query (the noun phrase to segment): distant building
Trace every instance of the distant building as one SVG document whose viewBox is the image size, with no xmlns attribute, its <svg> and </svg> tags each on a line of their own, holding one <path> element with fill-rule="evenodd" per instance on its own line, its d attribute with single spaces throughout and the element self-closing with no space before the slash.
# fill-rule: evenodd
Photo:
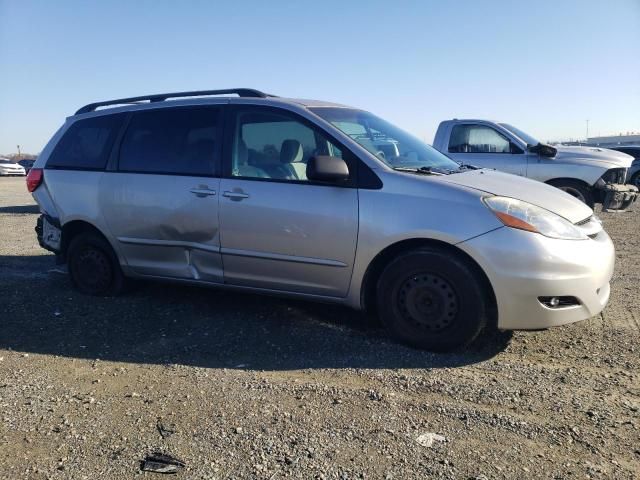
<svg viewBox="0 0 640 480">
<path fill-rule="evenodd" d="M 585 140 L 577 141 L 572 141 L 560 142 L 565 145 L 597 146 L 608 147 L 628 145 L 640 145 L 640 133 L 630 133 L 632 134 L 607 136 L 590 137 Z"/>
<path fill-rule="evenodd" d="M 585 145 L 602 146 L 632 145 L 640 145 L 640 134 L 632 134 L 612 136 L 591 137 L 587 139 Z"/>
</svg>

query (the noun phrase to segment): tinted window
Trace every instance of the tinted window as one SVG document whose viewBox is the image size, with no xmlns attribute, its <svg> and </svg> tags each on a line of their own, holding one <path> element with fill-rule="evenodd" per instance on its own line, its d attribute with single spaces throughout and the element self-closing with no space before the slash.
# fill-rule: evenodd
<svg viewBox="0 0 640 480">
<path fill-rule="evenodd" d="M 94 170 L 101 170 L 105 168 L 113 143 L 124 118 L 124 115 L 106 115 L 77 121 L 72 124 L 58 143 L 47 162 L 47 167 Z"/>
<path fill-rule="evenodd" d="M 306 168 L 308 160 L 315 155 L 325 155 L 342 156 L 342 151 L 328 140 L 321 132 L 284 113 L 275 113 L 256 109 L 256 111 L 241 111 L 237 113 L 234 127 L 235 135 L 233 142 L 232 176 L 306 181 Z"/>
<path fill-rule="evenodd" d="M 510 144 L 508 140 L 494 129 L 486 126 L 476 125 L 456 125 L 452 130 L 448 151 L 454 153 L 510 153 Z"/>
<path fill-rule="evenodd" d="M 132 117 L 120 148 L 119 171 L 209 176 L 215 173 L 215 166 L 220 143 L 220 108 L 205 107 L 201 108 L 162 109 L 137 113 Z"/>
</svg>

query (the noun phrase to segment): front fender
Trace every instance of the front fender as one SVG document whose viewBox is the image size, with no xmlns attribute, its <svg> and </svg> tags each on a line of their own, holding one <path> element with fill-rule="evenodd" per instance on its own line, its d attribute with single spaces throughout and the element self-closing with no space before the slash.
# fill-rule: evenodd
<svg viewBox="0 0 640 480">
<path fill-rule="evenodd" d="M 390 246 L 408 240 L 435 240 L 451 246 L 504 226 L 485 206 L 481 200 L 483 192 L 458 185 L 428 179 L 407 174 L 389 173 L 383 178 L 384 190 L 359 190 L 359 234 L 352 278 L 346 303 L 355 308 L 361 308 L 361 289 L 365 274 L 369 266 L 378 254 Z"/>
<path fill-rule="evenodd" d="M 604 173 L 612 167 L 597 164 L 593 165 L 588 165 L 572 163 L 565 163 L 559 160 L 547 159 L 531 160 L 527 167 L 527 177 L 544 182 L 560 178 L 568 178 L 582 181 L 591 186 L 593 186 Z"/>
</svg>

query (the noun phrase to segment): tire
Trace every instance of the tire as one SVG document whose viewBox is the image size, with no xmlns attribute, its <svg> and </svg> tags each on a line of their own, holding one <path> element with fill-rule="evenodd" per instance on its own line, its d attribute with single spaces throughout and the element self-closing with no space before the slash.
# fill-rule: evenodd
<svg viewBox="0 0 640 480">
<path fill-rule="evenodd" d="M 393 337 L 401 342 L 414 347 L 431 351 L 442 352 L 465 346 L 472 342 L 486 326 L 490 303 L 479 276 L 468 262 L 443 249 L 428 247 L 410 251 L 399 256 L 390 262 L 382 272 L 377 285 L 377 304 L 381 322 Z"/>
<path fill-rule="evenodd" d="M 577 180 L 565 179 L 555 180 L 547 182 L 551 185 L 562 190 L 578 199 L 593 209 L 595 204 L 594 197 L 589 186 Z"/>
<path fill-rule="evenodd" d="M 94 233 L 89 232 L 77 234 L 70 242 L 67 252 L 68 269 L 73 286 L 83 294 L 97 296 L 114 296 L 120 294 L 124 289 L 125 279 L 114 251 L 105 239 Z"/>
</svg>

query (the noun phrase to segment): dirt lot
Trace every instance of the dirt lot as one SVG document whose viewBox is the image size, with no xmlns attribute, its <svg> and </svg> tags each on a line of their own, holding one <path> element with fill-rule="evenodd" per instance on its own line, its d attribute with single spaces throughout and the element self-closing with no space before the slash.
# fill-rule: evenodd
<svg viewBox="0 0 640 480">
<path fill-rule="evenodd" d="M 162 451 L 183 459 L 187 465 L 177 478 L 398 478 L 640 478 L 640 304 L 640 210 L 619 214 L 600 214 L 617 247 L 617 263 L 610 304 L 602 315 L 585 322 L 542 332 L 488 335 L 463 353 L 436 355 L 412 350 L 386 340 L 382 331 L 369 325 L 359 314 L 340 308 L 172 285 L 144 284 L 129 296 L 113 299 L 87 298 L 72 291 L 66 274 L 56 271 L 53 256 L 38 247 L 33 229 L 38 211 L 24 188 L 24 179 L 0 178 L 0 479 L 37 478 L 114 479 L 138 477 L 155 478 L 161 475 L 140 472 L 140 461 L 151 452 Z M 419 444 L 415 439 L 428 432 L 440 435 L 430 447 Z"/>
</svg>

